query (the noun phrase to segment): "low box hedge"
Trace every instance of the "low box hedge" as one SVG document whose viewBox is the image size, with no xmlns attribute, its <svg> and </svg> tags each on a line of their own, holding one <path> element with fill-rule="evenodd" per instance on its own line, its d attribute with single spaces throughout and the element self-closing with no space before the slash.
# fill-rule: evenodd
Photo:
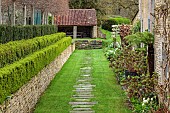
<svg viewBox="0 0 170 113">
<path fill-rule="evenodd" d="M 25 56 L 30 54 L 38 50 L 48 46 L 58 41 L 59 40 L 60 40 L 66 36 L 66 34 L 64 33 L 55 33 L 57 34 L 47 35 L 43 36 L 32 39 L 16 41 L 10 42 L 5 44 L 1 44 L 0 47 L 0 68 L 4 67 L 6 65 L 13 63 L 14 61 L 18 61 L 20 59 L 25 57 Z"/>
<path fill-rule="evenodd" d="M 10 41 L 12 41 L 24 39 L 30 39 L 35 37 L 47 35 L 52 34 L 57 32 L 57 27 L 54 25 L 35 25 L 19 26 L 14 26 L 0 25 L 0 43 L 6 43 Z"/>
<path fill-rule="evenodd" d="M 0 104 L 4 102 L 7 97 L 14 93 L 21 87 L 26 83 L 33 77 L 39 73 L 43 68 L 49 64 L 61 53 L 71 44 L 72 38 L 70 37 L 65 37 L 56 43 L 43 49 L 32 54 L 23 59 L 19 60 L 19 61 L 14 63 L 10 65 L 0 69 Z"/>
</svg>

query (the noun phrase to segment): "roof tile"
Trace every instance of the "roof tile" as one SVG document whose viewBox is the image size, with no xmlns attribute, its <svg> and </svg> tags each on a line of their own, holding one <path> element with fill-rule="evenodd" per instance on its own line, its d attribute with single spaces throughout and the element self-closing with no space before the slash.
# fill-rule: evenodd
<svg viewBox="0 0 170 113">
<path fill-rule="evenodd" d="M 97 25 L 97 23 L 96 10 L 94 9 L 69 9 L 68 13 L 65 15 L 60 15 L 56 16 L 57 22 L 56 20 L 57 24 L 58 25 L 70 25 L 85 26 L 92 26 Z"/>
</svg>

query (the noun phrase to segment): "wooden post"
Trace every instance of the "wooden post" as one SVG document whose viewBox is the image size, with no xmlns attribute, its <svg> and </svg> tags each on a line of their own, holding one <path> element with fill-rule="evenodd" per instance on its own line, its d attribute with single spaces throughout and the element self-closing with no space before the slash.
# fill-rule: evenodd
<svg viewBox="0 0 170 113">
<path fill-rule="evenodd" d="M 48 11 L 46 14 L 46 25 L 48 25 Z"/>
<path fill-rule="evenodd" d="M 55 18 L 53 14 L 52 15 L 52 25 L 54 25 L 54 18 Z"/>
<path fill-rule="evenodd" d="M 15 27 L 15 0 L 13 3 L 13 19 L 12 23 Z"/>
<path fill-rule="evenodd" d="M 142 10 L 142 0 L 139 0 L 139 11 L 140 19 L 141 23 L 140 21 L 141 25 L 141 30 L 139 31 L 143 32 L 143 23 Z"/>
<path fill-rule="evenodd" d="M 1 11 L 2 7 L 2 1 L 0 0 L 0 24 L 2 24 L 2 9 Z"/>
<path fill-rule="evenodd" d="M 92 38 L 97 38 L 97 26 L 93 26 L 93 31 Z"/>
<path fill-rule="evenodd" d="M 26 5 L 24 5 L 24 25 L 26 25 L 26 20 L 27 14 L 26 9 Z"/>
<path fill-rule="evenodd" d="M 76 38 L 77 36 L 77 26 L 73 26 L 73 38 Z"/>
<path fill-rule="evenodd" d="M 42 25 L 44 25 L 45 15 L 44 13 L 46 12 L 43 12 L 42 15 Z"/>
<path fill-rule="evenodd" d="M 46 17 L 47 15 L 45 11 L 44 16 L 44 23 L 46 26 L 46 20 L 47 18 Z"/>
<path fill-rule="evenodd" d="M 32 7 L 32 25 L 36 24 L 34 22 L 34 17 L 35 19 L 34 15 L 35 9 L 33 4 Z"/>
</svg>

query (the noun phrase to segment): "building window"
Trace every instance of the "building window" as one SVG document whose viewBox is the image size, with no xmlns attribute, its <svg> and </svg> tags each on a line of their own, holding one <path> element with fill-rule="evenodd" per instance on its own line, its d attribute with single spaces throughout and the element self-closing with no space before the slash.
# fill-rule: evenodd
<svg viewBox="0 0 170 113">
<path fill-rule="evenodd" d="M 150 27 L 151 29 L 150 24 L 150 19 L 148 19 L 148 32 L 150 32 Z"/>
</svg>

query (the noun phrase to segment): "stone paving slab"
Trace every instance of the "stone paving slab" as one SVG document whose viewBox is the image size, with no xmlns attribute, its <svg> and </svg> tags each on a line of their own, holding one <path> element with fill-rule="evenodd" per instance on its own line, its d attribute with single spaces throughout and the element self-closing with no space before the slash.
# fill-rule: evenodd
<svg viewBox="0 0 170 113">
<path fill-rule="evenodd" d="M 75 99 L 75 101 L 80 102 L 88 102 L 92 100 L 90 99 Z"/>
<path fill-rule="evenodd" d="M 88 80 L 85 79 L 83 80 L 79 80 L 76 82 L 83 82 L 92 81 L 90 80 L 86 79 Z"/>
<path fill-rule="evenodd" d="M 77 95 L 92 95 L 92 92 L 82 91 L 76 91 Z"/>
<path fill-rule="evenodd" d="M 69 112 L 72 113 L 94 113 L 96 112 L 92 110 L 92 108 L 96 103 L 97 105 L 97 102 L 93 102 L 92 99 L 93 98 L 95 98 L 93 94 L 92 93 L 96 90 L 92 89 L 96 87 L 96 85 L 92 85 L 91 83 L 93 79 L 91 75 L 92 69 L 92 67 L 90 67 L 91 59 L 92 59 L 89 55 L 88 59 L 86 56 L 84 62 L 81 64 L 85 64 L 83 68 L 82 66 L 80 69 L 80 76 L 77 78 L 76 85 L 72 86 L 74 87 L 74 90 L 71 90 L 75 93 L 74 94 L 72 97 L 72 102 L 69 102 L 69 103 L 72 107 L 73 109 Z"/>
<path fill-rule="evenodd" d="M 89 74 L 85 74 L 87 75 L 80 75 L 86 77 L 90 77 L 92 75 Z"/>
<path fill-rule="evenodd" d="M 79 99 L 87 99 L 96 98 L 94 97 L 85 97 L 81 96 L 83 97 L 74 97 L 72 98 Z"/>
<path fill-rule="evenodd" d="M 73 95 L 73 97 L 93 97 L 95 96 L 91 94 L 91 95 L 84 94 L 82 95 Z"/>
<path fill-rule="evenodd" d="M 95 105 L 72 105 L 73 110 L 75 108 L 90 108 L 94 106 Z"/>
<path fill-rule="evenodd" d="M 91 111 L 93 109 L 91 108 L 74 108 L 73 111 Z"/>
<path fill-rule="evenodd" d="M 75 91 L 78 92 L 92 92 L 94 90 L 90 89 L 77 89 L 72 91 L 75 92 Z"/>
<path fill-rule="evenodd" d="M 92 87 L 82 87 L 80 88 L 76 88 L 76 90 L 92 90 Z"/>
<path fill-rule="evenodd" d="M 95 113 L 95 111 L 70 111 L 70 113 Z"/>
<path fill-rule="evenodd" d="M 74 105 L 94 105 L 98 103 L 96 102 L 69 102 L 69 104 Z"/>
<path fill-rule="evenodd" d="M 80 85 L 75 85 L 72 87 L 77 88 L 84 87 L 85 88 L 92 87 L 96 87 L 96 85 L 86 85 L 78 84 Z"/>
</svg>

